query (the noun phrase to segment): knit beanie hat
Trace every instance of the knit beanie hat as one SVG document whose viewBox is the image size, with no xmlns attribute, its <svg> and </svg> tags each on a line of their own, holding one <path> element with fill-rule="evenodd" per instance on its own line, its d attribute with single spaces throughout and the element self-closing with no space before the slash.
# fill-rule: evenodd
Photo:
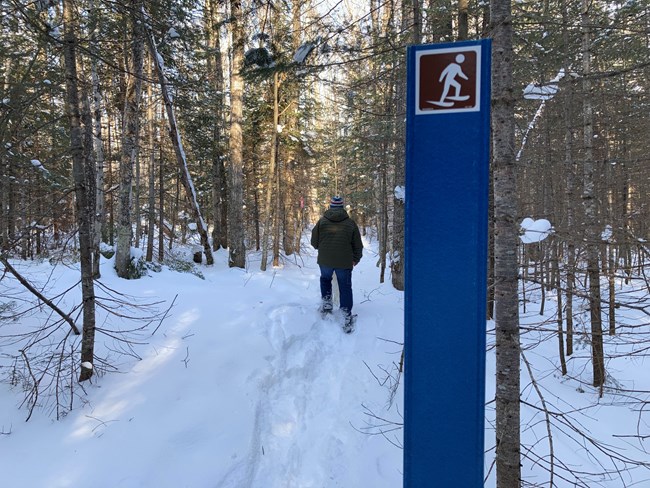
<svg viewBox="0 0 650 488">
<path fill-rule="evenodd" d="M 330 203 L 330 208 L 343 208 L 344 204 L 343 198 L 342 197 L 337 195 L 332 197 Z"/>
</svg>

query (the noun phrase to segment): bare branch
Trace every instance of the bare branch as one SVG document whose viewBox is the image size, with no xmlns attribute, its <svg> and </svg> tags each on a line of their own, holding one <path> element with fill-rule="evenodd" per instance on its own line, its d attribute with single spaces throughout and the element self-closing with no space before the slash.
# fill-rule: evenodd
<svg viewBox="0 0 650 488">
<path fill-rule="evenodd" d="M 0 261 L 4 266 L 7 271 L 8 271 L 26 288 L 40 300 L 48 306 L 64 319 L 65 321 L 69 323 L 75 335 L 80 335 L 80 331 L 75 324 L 72 318 L 58 307 L 41 293 L 24 278 L 8 261 L 4 256 L 0 255 Z"/>
</svg>

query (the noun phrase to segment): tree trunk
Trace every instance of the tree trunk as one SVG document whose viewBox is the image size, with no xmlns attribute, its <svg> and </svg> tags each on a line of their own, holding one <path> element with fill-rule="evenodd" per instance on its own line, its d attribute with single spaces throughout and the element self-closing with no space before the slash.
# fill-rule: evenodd
<svg viewBox="0 0 650 488">
<path fill-rule="evenodd" d="M 153 95 L 152 84 L 148 84 L 148 102 L 149 148 L 150 152 L 149 156 L 148 179 L 148 214 L 147 218 L 148 226 L 147 231 L 146 262 L 153 262 L 155 210 L 155 148 L 160 146 L 157 140 L 157 125 L 155 119 L 155 106 L 153 102 Z M 153 66 L 151 66 L 150 73 L 152 79 L 154 74 Z"/>
<path fill-rule="evenodd" d="M 278 72 L 274 73 L 273 92 L 274 105 L 273 120 L 273 133 L 270 146 L 271 146 L 266 189 L 264 213 L 265 217 L 262 238 L 262 255 L 260 267 L 261 271 L 266 271 L 267 267 L 269 243 L 269 238 L 272 234 L 275 239 L 275 226 L 278 222 L 274 216 L 277 212 L 277 204 L 275 211 L 272 207 L 273 199 L 273 195 L 276 194 L 276 201 L 279 197 L 279 191 L 274 191 L 277 179 L 276 175 L 277 171 L 276 166 L 278 150 L 278 130 L 277 132 L 279 114 L 278 99 Z M 275 253 L 273 256 L 275 266 Z"/>
<path fill-rule="evenodd" d="M 495 318 L 496 340 L 496 447 L 497 487 L 502 488 L 519 488 L 521 483 L 520 452 L 520 351 L 517 283 L 518 279 L 517 246 L 518 240 L 515 173 L 514 134 L 514 107 L 512 69 L 513 56 L 512 41 L 512 17 L 510 0 L 493 0 L 490 5 L 491 31 L 493 40 L 492 87 L 492 129 L 493 151 L 494 235 Z"/>
<path fill-rule="evenodd" d="M 141 169 L 140 158 L 136 157 L 134 161 L 135 176 L 134 191 L 134 210 L 135 232 L 134 246 L 140 249 L 140 242 L 142 234 L 141 199 Z"/>
<path fill-rule="evenodd" d="M 575 180 L 574 176 L 575 170 L 575 165 L 572 155 L 573 146 L 571 101 L 573 97 L 573 84 L 569 79 L 564 88 L 563 118 L 564 126 L 564 160 L 566 179 L 565 185 L 567 222 L 566 223 L 566 262 L 567 266 L 566 279 L 566 355 L 570 357 L 573 353 L 573 296 L 575 288 L 575 275 L 576 253 L 572 228 L 574 230 Z M 561 5 L 563 25 L 562 32 L 565 70 L 568 74 L 571 61 L 570 54 L 571 46 L 568 27 L 569 19 L 566 0 L 562 0 Z"/>
<path fill-rule="evenodd" d="M 77 34 L 76 15 L 71 1 L 64 0 L 63 4 L 64 14 L 64 55 L 66 86 L 66 101 L 65 106 L 70 128 L 70 147 L 73 163 L 73 175 L 75 186 L 76 213 L 79 232 L 83 325 L 81 348 L 81 361 L 79 381 L 85 381 L 92 377 L 94 370 L 95 317 L 95 300 L 91 248 L 92 244 L 91 231 L 91 219 L 89 202 L 92 197 L 88 191 L 87 175 L 93 171 L 87 171 L 85 166 L 90 162 L 83 157 L 82 133 L 80 116 L 79 97 L 77 82 L 78 77 L 77 73 L 76 54 Z"/>
<path fill-rule="evenodd" d="M 90 103 L 90 96 L 87 90 L 88 84 L 83 84 L 84 88 L 81 92 L 81 120 L 83 127 L 84 138 L 82 144 L 83 150 L 84 172 L 84 176 L 86 184 L 87 215 L 90 220 L 90 237 L 91 241 L 90 248 L 92 275 L 94 279 L 99 277 L 99 243 L 95 243 L 95 239 L 96 231 L 100 226 L 97 216 L 96 199 L 97 191 L 96 187 L 97 177 L 97 170 L 93 147 L 94 147 L 94 129 L 93 118 Z"/>
<path fill-rule="evenodd" d="M 593 118 L 591 74 L 591 33 L 589 8 L 593 4 L 588 0 L 582 0 L 582 58 L 583 76 L 582 80 L 583 98 L 583 131 L 584 155 L 583 178 L 584 182 L 583 195 L 583 203 L 585 214 L 585 240 L 587 267 L 587 273 L 589 280 L 589 302 L 591 326 L 593 386 L 600 387 L 604 384 L 605 378 L 601 307 L 600 273 L 599 264 L 599 249 L 600 235 L 597 198 L 595 191 L 595 170 L 593 158 Z"/>
<path fill-rule="evenodd" d="M 163 168 L 164 162 L 162 148 L 159 154 L 160 155 L 159 164 L 159 178 L 158 199 L 159 203 L 158 214 L 158 261 L 162 263 L 164 259 L 164 228 L 165 224 L 164 219 L 164 209 L 165 181 Z"/>
<path fill-rule="evenodd" d="M 557 317 L 558 339 L 558 347 L 561 372 L 564 377 L 567 373 L 567 365 L 564 345 L 563 318 L 563 306 L 562 297 L 563 295 L 561 283 L 560 266 L 560 262 L 562 254 L 561 250 L 562 248 L 560 242 L 556 242 L 553 247 L 554 251 L 553 262 L 552 260 L 554 278 L 552 283 L 556 290 L 557 300 Z"/>
<path fill-rule="evenodd" d="M 274 209 L 272 221 L 272 265 L 277 268 L 279 264 L 281 229 L 281 214 L 283 210 L 283 205 L 282 198 L 277 198 L 281 195 L 287 194 L 282 187 L 282 182 L 280 176 L 282 173 L 281 163 L 276 157 L 276 168 L 274 185 L 276 189 L 276 197 L 274 200 Z M 278 138 L 276 125 L 274 129 L 276 133 L 275 137 L 276 153 L 277 153 Z"/>
<path fill-rule="evenodd" d="M 380 278 L 380 283 L 384 283 L 385 279 L 386 261 L 386 257 L 388 250 L 388 206 L 387 197 L 388 193 L 387 182 L 387 170 L 385 162 L 380 163 L 379 178 L 379 195 L 378 193 L 379 206 L 378 210 L 379 216 L 378 234 L 379 238 L 379 256 Z M 385 149 L 384 152 L 387 152 L 387 144 L 383 144 Z"/>
<path fill-rule="evenodd" d="M 468 39 L 468 0 L 458 0 L 458 35 L 457 37 L 459 41 Z"/>
<path fill-rule="evenodd" d="M 213 250 L 226 249 L 228 245 L 227 236 L 227 184 L 225 174 L 223 147 L 223 132 L 222 127 L 224 111 L 223 105 L 224 89 L 224 78 L 221 52 L 220 33 L 217 10 L 218 2 L 211 0 L 206 0 L 206 24 L 208 45 L 211 55 L 207 57 L 208 75 L 213 91 L 214 102 L 213 106 L 214 116 L 212 148 L 212 217 L 213 221 L 212 242 Z"/>
<path fill-rule="evenodd" d="M 133 169 L 138 156 L 139 142 L 139 115 L 142 87 L 142 80 L 144 56 L 143 31 L 142 23 L 138 13 L 141 6 L 141 0 L 131 0 L 130 4 L 131 10 L 129 21 L 132 36 L 131 55 L 126 83 L 126 93 L 124 103 L 122 149 L 120 162 L 119 203 L 117 230 L 117 248 L 115 256 L 115 266 L 117 274 L 122 278 L 134 278 L 131 260 L 131 247 L 133 235 L 131 214 Z"/>
<path fill-rule="evenodd" d="M 107 125 L 107 145 L 109 153 L 108 160 L 108 167 L 107 172 L 108 182 L 107 186 L 110 190 L 108 194 L 108 225 L 105 229 L 108 242 L 111 246 L 115 246 L 115 213 L 114 182 L 113 160 L 111 148 L 112 148 L 112 136 L 113 132 L 111 129 L 111 124 L 110 122 L 111 118 L 109 113 L 109 122 Z"/>
<path fill-rule="evenodd" d="M 102 101 L 97 64 L 97 58 L 93 56 L 91 60 L 91 72 L 93 107 L 93 139 L 96 174 L 95 190 L 96 194 L 95 205 L 96 210 L 95 214 L 93 230 L 93 251 L 94 255 L 93 264 L 93 275 L 95 279 L 100 279 L 100 261 L 101 257 L 100 248 L 105 222 L 104 174 L 104 156 L 101 126 L 102 112 Z M 91 2 L 91 17 L 92 21 L 90 26 L 91 34 L 91 42 L 96 47 L 97 43 L 96 38 L 97 32 L 97 13 L 94 1 Z"/>
<path fill-rule="evenodd" d="M 245 241 L 245 226 L 243 212 L 243 135 L 242 131 L 243 113 L 243 79 L 241 73 L 244 57 L 244 35 L 241 6 L 241 0 L 231 0 L 231 18 L 232 46 L 231 89 L 230 147 L 230 195 L 228 208 L 229 220 L 228 236 L 229 240 L 229 267 L 235 267 L 244 268 L 246 256 Z"/>
<path fill-rule="evenodd" d="M 404 124 L 398 122 L 396 130 L 396 151 L 395 158 L 393 202 L 392 249 L 390 266 L 392 285 L 398 290 L 404 290 L 404 244 L 405 202 L 400 196 L 405 184 L 405 160 L 404 156 L 405 132 Z M 419 11 L 419 1 L 415 0 L 415 2 L 403 4 L 402 11 L 403 18 L 407 28 L 412 24 L 413 28 L 410 41 L 414 44 L 418 44 L 420 40 Z M 398 80 L 396 90 L 397 117 L 401 119 L 406 111 L 406 85 Z M 400 191 L 394 191 L 399 187 Z M 402 66 L 401 70 L 406 69 Z"/>
<path fill-rule="evenodd" d="M 494 222 L 494 185 L 491 184 L 489 188 L 488 203 L 488 251 L 487 274 L 487 285 L 486 316 L 487 320 L 493 320 L 495 317 L 495 291 L 494 262 L 494 233 L 495 229 Z M 493 164 L 490 164 L 490 181 L 493 181 Z"/>
<path fill-rule="evenodd" d="M 300 241 L 301 227 L 300 223 L 299 194 L 297 181 L 298 173 L 302 162 L 302 148 L 294 143 L 282 152 L 286 155 L 282 159 L 282 180 L 283 186 L 282 193 L 285 197 L 282 206 L 282 216 L 283 230 L 282 237 L 284 254 L 289 255 L 300 252 Z M 293 78 L 285 91 L 286 107 L 283 111 L 286 130 L 291 137 L 299 133 L 299 120 L 297 107 L 300 103 L 301 91 L 301 84 Z M 303 32 L 301 18 L 303 2 L 292 1 L 291 39 L 293 52 L 297 52 L 301 45 Z"/>
</svg>

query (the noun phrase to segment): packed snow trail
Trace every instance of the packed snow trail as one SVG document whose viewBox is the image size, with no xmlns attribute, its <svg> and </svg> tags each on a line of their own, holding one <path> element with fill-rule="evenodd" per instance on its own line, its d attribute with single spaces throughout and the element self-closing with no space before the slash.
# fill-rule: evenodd
<svg viewBox="0 0 650 488">
<path fill-rule="evenodd" d="M 258 324 L 271 345 L 273 354 L 269 356 L 268 369 L 259 373 L 259 391 L 249 451 L 245 461 L 248 465 L 237 474 L 233 471 L 217 486 L 224 487 L 328 487 L 364 487 L 368 475 L 350 468 L 350 464 L 362 463 L 364 446 L 371 438 L 358 430 L 366 425 L 358 394 L 369 390 L 375 380 L 363 363 L 364 351 L 359 347 L 356 333 L 345 335 L 339 322 L 343 319 L 336 314 L 323 320 L 317 310 L 317 302 L 312 299 L 313 305 L 309 306 L 298 303 L 288 303 L 268 308 L 268 321 Z M 374 486 L 396 487 L 396 478 Z"/>
<path fill-rule="evenodd" d="M 259 486 L 277 470 L 276 462 L 281 459 L 286 463 L 280 473 L 288 486 L 337 486 L 333 482 L 340 474 L 340 466 L 332 466 L 331 453 L 340 451 L 340 446 L 347 442 L 347 432 L 350 428 L 349 419 L 341 418 L 340 413 L 349 411 L 342 403 L 347 400 L 343 391 L 350 378 L 346 376 L 355 341 L 355 337 L 344 337 L 340 327 L 330 321 L 319 319 L 316 312 L 300 306 L 287 305 L 276 308 L 269 314 L 270 322 L 268 336 L 276 354 L 271 362 L 269 372 L 262 380 L 256 420 L 260 446 L 265 455 L 260 458 L 253 484 Z M 321 384 L 331 385 L 327 389 L 312 387 Z"/>
<path fill-rule="evenodd" d="M 383 412 L 388 394 L 387 389 L 379 385 L 369 369 L 395 360 L 395 354 L 399 348 L 379 338 L 392 336 L 388 326 L 400 334 L 401 323 L 385 323 L 385 317 L 400 317 L 402 312 L 401 294 L 393 291 L 388 293 L 377 282 L 378 274 L 371 261 L 372 257 L 356 267 L 353 281 L 358 319 L 356 332 L 346 335 L 342 329 L 342 319 L 337 312 L 323 319 L 319 312 L 318 269 L 313 261 L 305 265 L 303 281 L 282 280 L 287 270 L 278 270 L 278 275 L 268 287 L 292 300 L 271 300 L 264 298 L 263 317 L 252 325 L 256 332 L 267 338 L 270 347 L 266 366 L 256 371 L 249 380 L 257 385 L 258 390 L 247 454 L 241 456 L 216 485 L 220 488 L 327 488 L 332 487 L 353 488 L 365 486 L 392 488 L 401 486 L 401 463 L 395 461 L 401 454 L 398 449 L 380 436 L 371 436 L 366 433 L 377 434 L 378 430 L 370 427 L 371 422 L 363 405 Z M 386 305 L 395 309 L 392 314 L 376 301 L 385 294 L 391 297 Z M 397 410 L 392 411 L 395 420 L 400 421 Z"/>
</svg>

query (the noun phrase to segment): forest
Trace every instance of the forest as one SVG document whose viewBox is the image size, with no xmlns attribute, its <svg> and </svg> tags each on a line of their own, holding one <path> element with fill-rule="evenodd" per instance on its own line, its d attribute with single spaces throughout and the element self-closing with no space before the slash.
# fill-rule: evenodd
<svg viewBox="0 0 650 488">
<path fill-rule="evenodd" d="M 495 411 L 497 486 L 594 486 L 583 480 L 580 468 L 535 455 L 535 446 L 522 446 L 520 417 L 522 382 L 528 333 L 533 330 L 556 343 L 558 376 L 568 378 L 571 358 L 588 350 L 588 369 L 576 380 L 600 399 L 616 394 L 638 414 L 638 431 L 627 433 L 640 451 L 628 455 L 580 432 L 589 448 L 605 454 L 613 463 L 592 476 L 650 468 L 648 452 L 650 391 L 620 386 L 607 367 L 620 353 L 646 367 L 650 348 L 650 245 L 650 3 L 646 0 L 366 0 L 251 0 L 0 0 L 0 289 L 0 374 L 3 382 L 22 385 L 28 410 L 35 408 L 47 389 L 65 411 L 99 370 L 112 370 L 95 352 L 98 310 L 141 324 L 161 319 L 162 312 L 131 304 L 116 290 L 103 289 L 99 263 L 113 258 L 118 277 L 134 281 L 165 266 L 182 271 L 213 265 L 215 251 L 227 250 L 229 267 L 265 271 L 301 257 L 303 238 L 333 195 L 342 194 L 360 228 L 378 239 L 377 280 L 403 291 L 406 67 L 407 45 L 492 38 L 492 137 L 487 317 L 497 353 Z M 37 261 L 79 266 L 79 283 L 64 293 L 78 294 L 77 306 L 70 311 L 21 274 L 18 264 Z M 19 320 L 25 305 L 15 298 L 8 277 L 28 291 L 32 306 L 49 309 L 52 321 L 39 334 L 4 335 L 2 325 Z M 555 310 L 553 322 L 519 322 L 532 293 Z M 550 484 L 527 483 L 519 466 L 522 455 L 536 460 L 550 473 Z M 540 238 L 522 239 L 524 218 L 550 222 Z M 546 409 L 543 414 L 549 429 L 567 420 L 568 410 Z M 173 250 L 189 246 L 193 260 L 183 262 Z M 40 348 L 43 336 L 56 336 L 48 350 Z M 3 352 L 5 343 L 21 347 Z M 112 299 L 97 300 L 98 290 Z"/>
</svg>

